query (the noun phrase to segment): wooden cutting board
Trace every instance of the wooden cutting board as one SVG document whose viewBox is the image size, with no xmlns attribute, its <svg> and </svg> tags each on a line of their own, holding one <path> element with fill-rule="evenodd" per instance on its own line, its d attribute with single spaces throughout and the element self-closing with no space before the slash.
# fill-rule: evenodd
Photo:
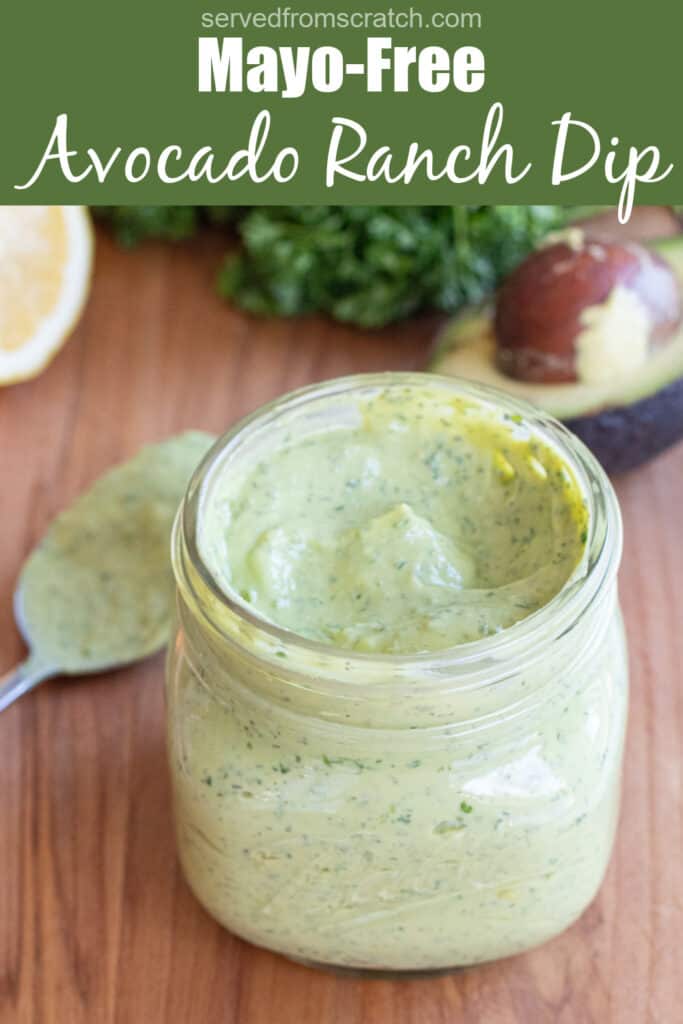
<svg viewBox="0 0 683 1024">
<path fill-rule="evenodd" d="M 537 952 L 439 979 L 403 982 L 351 980 L 314 972 L 242 943 L 215 925 L 194 900 L 180 877 L 174 851 L 164 750 L 161 657 L 127 671 L 77 682 L 53 682 L 0 715 L 0 1024 L 412 1024 L 675 1024 L 683 1016 L 683 825 L 681 784 L 683 768 L 683 446 L 618 482 L 627 540 L 620 584 L 631 650 L 633 691 L 622 816 L 615 855 L 600 896 L 572 929 Z M 213 238 L 185 247 L 148 247 L 125 253 L 100 236 L 92 297 L 77 333 L 50 368 L 37 380 L 0 391 L 0 674 L 23 655 L 11 615 L 11 594 L 22 560 L 54 515 L 108 466 L 133 454 L 140 444 L 192 426 L 219 432 L 245 413 L 291 387 L 347 372 L 420 367 L 435 323 L 425 320 L 374 335 L 322 322 L 254 321 L 225 307 L 212 293 L 212 279 L 223 245 Z"/>
</svg>

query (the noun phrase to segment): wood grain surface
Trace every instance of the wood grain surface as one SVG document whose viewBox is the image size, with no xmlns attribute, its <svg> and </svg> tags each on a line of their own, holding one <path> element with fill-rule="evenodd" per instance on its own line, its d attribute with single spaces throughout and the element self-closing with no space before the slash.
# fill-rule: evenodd
<svg viewBox="0 0 683 1024">
<path fill-rule="evenodd" d="M 163 736 L 161 657 L 117 674 L 47 684 L 0 716 L 0 1024 L 457 1024 L 674 1024 L 683 1019 L 683 818 L 680 805 L 683 758 L 683 445 L 617 483 L 625 518 L 626 547 L 620 583 L 632 661 L 632 699 L 622 815 L 615 855 L 600 896 L 572 929 L 540 950 L 508 961 L 436 979 L 398 982 L 341 978 L 302 968 L 231 937 L 204 913 L 182 882 L 174 852 Z M 111 464 L 133 454 L 140 444 L 190 426 L 220 431 L 255 406 L 296 385 L 348 372 L 420 366 L 435 323 L 425 320 L 378 334 L 363 334 L 321 321 L 255 321 L 225 307 L 212 293 L 212 278 L 222 247 L 211 238 L 186 247 L 149 247 L 123 253 L 101 236 L 92 296 L 77 333 L 49 369 L 35 381 L 0 391 L 0 675 L 24 654 L 12 621 L 11 596 L 20 564 L 53 515 Z"/>
</svg>

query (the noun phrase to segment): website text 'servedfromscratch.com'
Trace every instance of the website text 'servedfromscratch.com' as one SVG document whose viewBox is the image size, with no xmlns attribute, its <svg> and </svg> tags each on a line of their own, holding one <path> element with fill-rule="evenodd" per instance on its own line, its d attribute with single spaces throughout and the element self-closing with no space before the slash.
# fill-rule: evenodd
<svg viewBox="0 0 683 1024">
<path fill-rule="evenodd" d="M 200 26 L 204 29 L 226 29 L 233 31 L 255 29 L 292 29 L 315 30 L 355 29 L 362 30 L 413 29 L 482 29 L 482 17 L 479 12 L 463 11 L 443 11 L 426 14 L 413 7 L 404 10 L 366 11 L 357 10 L 351 11 L 295 10 L 286 5 L 270 11 L 234 11 L 202 12 Z"/>
</svg>

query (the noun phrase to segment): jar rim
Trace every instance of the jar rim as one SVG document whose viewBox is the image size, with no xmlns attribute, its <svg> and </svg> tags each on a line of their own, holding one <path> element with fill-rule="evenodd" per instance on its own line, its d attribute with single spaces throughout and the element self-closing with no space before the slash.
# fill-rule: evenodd
<svg viewBox="0 0 683 1024">
<path fill-rule="evenodd" d="M 259 656 L 287 649 L 288 671 L 320 677 L 323 662 L 330 677 L 352 665 L 408 674 L 413 670 L 454 676 L 475 671 L 482 662 L 520 660 L 534 648 L 564 634 L 588 611 L 597 595 L 616 577 L 622 550 L 622 522 L 617 498 L 604 470 L 587 447 L 560 422 L 543 411 L 496 388 L 459 378 L 421 372 L 390 371 L 337 377 L 288 392 L 243 417 L 215 442 L 195 471 L 177 514 L 173 532 L 173 568 L 180 591 L 187 592 L 225 640 L 240 643 L 232 631 L 227 631 L 222 620 L 208 609 L 206 600 L 260 638 Z M 494 405 L 499 410 L 522 416 L 525 423 L 558 450 L 574 472 L 588 507 L 588 536 L 581 561 L 559 591 L 537 611 L 493 635 L 438 650 L 406 654 L 366 653 L 310 640 L 254 612 L 237 594 L 230 595 L 220 586 L 200 555 L 198 540 L 200 505 L 212 473 L 231 450 L 248 440 L 250 434 L 294 410 L 323 398 L 395 386 L 443 387 L 455 395 Z M 192 570 L 190 581 L 185 562 L 186 557 Z"/>
</svg>

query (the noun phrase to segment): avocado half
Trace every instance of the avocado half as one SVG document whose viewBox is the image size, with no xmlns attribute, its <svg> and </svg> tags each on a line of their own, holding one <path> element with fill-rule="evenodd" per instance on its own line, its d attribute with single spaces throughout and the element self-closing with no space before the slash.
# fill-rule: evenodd
<svg viewBox="0 0 683 1024">
<path fill-rule="evenodd" d="M 496 387 L 533 404 L 563 422 L 594 452 L 608 473 L 617 474 L 636 467 L 683 438 L 683 328 L 664 347 L 650 357 L 645 367 L 604 384 L 590 385 L 579 383 L 553 384 L 529 383 L 508 377 L 496 366 L 496 347 L 493 329 L 493 311 L 490 305 L 466 311 L 449 323 L 438 338 L 435 351 L 428 368 L 434 372 L 461 377 Z M 653 247 L 670 262 L 683 287 L 683 236 L 657 242 Z"/>
</svg>

